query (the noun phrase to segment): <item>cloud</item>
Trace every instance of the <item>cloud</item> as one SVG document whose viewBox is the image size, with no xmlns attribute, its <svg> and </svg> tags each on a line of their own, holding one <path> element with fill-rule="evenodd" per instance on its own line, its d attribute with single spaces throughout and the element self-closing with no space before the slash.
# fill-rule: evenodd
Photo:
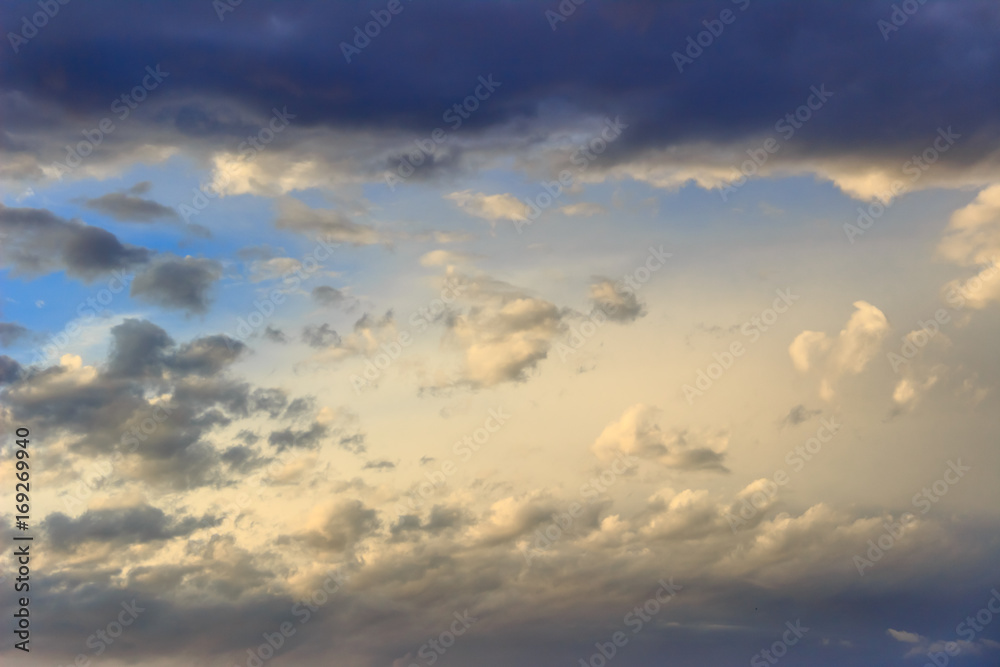
<svg viewBox="0 0 1000 667">
<path fill-rule="evenodd" d="M 430 267 L 466 264 L 478 256 L 461 252 L 442 249 L 437 249 L 424 254 L 420 259 L 421 266 Z"/>
<path fill-rule="evenodd" d="M 506 382 L 519 382 L 527 379 L 527 375 L 547 354 L 554 340 L 564 329 L 564 311 L 552 303 L 529 294 L 515 287 L 486 276 L 472 277 L 456 276 L 464 287 L 460 300 L 470 304 L 466 313 L 448 318 L 446 340 L 463 353 L 463 363 L 457 383 L 475 387 L 487 387 Z"/>
<path fill-rule="evenodd" d="M 192 313 L 203 313 L 207 311 L 210 302 L 209 291 L 214 283 L 219 280 L 222 274 L 222 265 L 214 259 L 186 257 L 182 258 L 172 255 L 165 255 L 159 257 L 144 270 L 136 276 L 131 285 L 130 294 L 139 299 L 164 308 L 186 310 Z"/>
<path fill-rule="evenodd" d="M 319 326 L 308 325 L 303 329 L 302 336 L 303 341 L 311 347 L 318 348 L 322 348 L 341 345 L 342 340 L 338 333 L 333 330 L 329 324 L 325 323 Z"/>
<path fill-rule="evenodd" d="M 918 634 L 905 631 L 900 631 L 892 629 L 887 629 L 887 634 L 897 641 L 907 643 L 917 643 L 923 640 Z"/>
<path fill-rule="evenodd" d="M 600 277 L 590 285 L 589 296 L 592 306 L 606 315 L 609 320 L 622 323 L 632 322 L 646 314 L 645 308 L 633 291 L 619 290 L 615 282 L 607 278 Z"/>
<path fill-rule="evenodd" d="M 607 209 L 602 204 L 591 202 L 582 202 L 559 207 L 557 210 L 567 216 L 576 216 L 589 217 L 600 214 L 607 213 Z"/>
<path fill-rule="evenodd" d="M 176 537 L 185 537 L 198 530 L 217 526 L 221 521 L 214 516 L 176 518 L 168 517 L 163 510 L 149 505 L 141 505 L 132 507 L 116 509 L 89 510 L 77 518 L 71 518 L 59 512 L 48 515 L 42 525 L 51 546 L 58 551 L 74 551 L 88 542 L 96 542 L 121 548 L 133 545 L 170 540 Z"/>
<path fill-rule="evenodd" d="M 511 194 L 501 194 L 487 195 L 483 193 L 473 193 L 470 189 L 445 195 L 445 199 L 453 201 L 464 211 L 469 214 L 489 221 L 493 223 L 499 220 L 521 221 L 526 219 L 526 205 Z"/>
<path fill-rule="evenodd" d="M 315 209 L 294 198 L 284 197 L 276 201 L 278 216 L 275 223 L 276 227 L 295 231 L 320 233 L 330 242 L 348 243 L 358 246 L 376 244 L 383 240 L 379 233 L 372 228 L 352 222 L 343 212 L 327 209 Z"/>
<path fill-rule="evenodd" d="M 789 353 L 796 369 L 804 373 L 820 364 L 820 396 L 828 401 L 833 397 L 835 380 L 845 374 L 859 374 L 877 353 L 890 328 L 885 316 L 879 309 L 864 301 L 857 301 L 853 304 L 856 309 L 843 329 L 836 338 L 830 338 L 824 332 L 804 331 L 795 338 L 789 347 Z"/>
<path fill-rule="evenodd" d="M 363 539 L 375 533 L 381 525 L 377 512 L 358 500 L 341 500 L 327 503 L 313 510 L 308 518 L 305 530 L 293 537 L 318 551 L 341 552 L 353 548 Z"/>
<path fill-rule="evenodd" d="M 0 265 L 12 268 L 16 274 L 36 275 L 62 270 L 74 277 L 90 282 L 115 270 L 122 270 L 148 261 L 152 253 L 144 248 L 121 243 L 115 235 L 101 228 L 86 225 L 78 221 L 67 221 L 44 209 L 10 208 L 0 204 L 0 231 L 4 236 L 0 249 Z"/>
<path fill-rule="evenodd" d="M 8 347 L 12 345 L 16 342 L 30 335 L 31 331 L 19 324 L 14 322 L 0 322 L 0 346 Z"/>
<path fill-rule="evenodd" d="M 318 303 L 325 306 L 337 306 L 346 300 L 346 297 L 342 291 L 330 286 L 322 285 L 314 288 L 311 292 L 312 298 Z"/>
<path fill-rule="evenodd" d="M 124 193 L 109 193 L 96 198 L 84 200 L 84 205 L 88 208 L 102 213 L 120 221 L 147 223 L 160 219 L 179 219 L 177 213 L 171 208 L 158 203 L 152 200 L 134 196 L 136 194 L 145 194 L 149 189 L 150 183 L 146 181 L 138 184 Z"/>
<path fill-rule="evenodd" d="M 822 410 L 808 410 L 803 404 L 799 404 L 790 409 L 789 413 L 780 421 L 784 425 L 795 426 L 805 422 L 815 416 L 822 414 Z"/>
<path fill-rule="evenodd" d="M 664 433 L 656 422 L 661 411 L 649 405 L 637 404 L 627 408 L 620 419 L 606 426 L 591 448 L 600 461 L 609 462 L 621 455 L 656 461 L 669 468 L 684 470 L 709 470 L 729 472 L 723 464 L 729 437 L 725 431 L 697 433 L 686 430 Z"/>
</svg>

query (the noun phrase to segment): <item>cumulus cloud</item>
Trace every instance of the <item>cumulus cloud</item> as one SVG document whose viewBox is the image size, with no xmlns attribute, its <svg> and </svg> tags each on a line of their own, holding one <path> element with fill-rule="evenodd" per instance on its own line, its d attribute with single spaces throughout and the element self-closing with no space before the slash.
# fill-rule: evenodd
<svg viewBox="0 0 1000 667">
<path fill-rule="evenodd" d="M 807 372 L 815 368 L 820 374 L 820 396 L 828 401 L 834 396 L 834 386 L 838 377 L 847 374 L 859 374 L 879 351 L 882 342 L 889 330 L 889 324 L 885 316 L 879 309 L 864 301 L 857 301 L 853 304 L 856 309 L 843 329 L 835 339 L 822 332 L 804 331 L 795 338 L 789 347 L 789 353 L 795 368 L 801 372 Z"/>
<path fill-rule="evenodd" d="M 623 454 L 656 461 L 667 467 L 682 470 L 713 470 L 721 472 L 729 472 L 723 464 L 729 437 L 725 431 L 700 433 L 684 430 L 665 433 L 657 423 L 661 411 L 653 406 L 637 404 L 627 408 L 620 419 L 606 426 L 591 448 L 600 460 L 608 462 Z"/>
<path fill-rule="evenodd" d="M 609 320 L 624 323 L 632 322 L 646 314 L 645 307 L 638 299 L 634 291 L 618 289 L 615 282 L 606 278 L 600 278 L 595 282 L 591 284 L 589 290 L 589 297 L 593 307 L 606 315 Z"/>
<path fill-rule="evenodd" d="M 134 278 L 130 291 L 132 296 L 164 308 L 185 310 L 192 313 L 205 313 L 210 303 L 209 292 L 213 284 L 221 278 L 223 266 L 216 260 L 206 258 L 182 257 L 165 255 L 159 257 Z"/>
<path fill-rule="evenodd" d="M 148 249 L 121 243 L 115 235 L 101 228 L 87 225 L 77 220 L 68 221 L 55 215 L 46 209 L 10 208 L 0 204 L 0 234 L 4 235 L 0 250 L 0 265 L 12 269 L 17 274 L 37 275 L 63 270 L 72 276 L 90 282 L 115 270 L 121 270 L 147 262 L 152 255 Z"/>
<path fill-rule="evenodd" d="M 461 300 L 471 305 L 463 314 L 454 316 L 447 321 L 448 331 L 445 338 L 463 354 L 463 364 L 456 383 L 476 387 L 492 386 L 505 382 L 516 382 L 526 380 L 527 376 L 547 354 L 556 336 L 564 330 L 565 311 L 549 301 L 533 296 L 513 286 L 486 276 L 470 277 L 456 276 L 463 286 Z"/>
</svg>

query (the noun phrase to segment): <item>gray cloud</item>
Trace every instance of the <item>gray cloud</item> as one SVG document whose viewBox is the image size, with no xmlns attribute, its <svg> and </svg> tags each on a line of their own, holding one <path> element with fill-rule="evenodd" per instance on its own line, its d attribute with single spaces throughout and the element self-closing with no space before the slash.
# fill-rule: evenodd
<svg viewBox="0 0 1000 667">
<path fill-rule="evenodd" d="M 218 261 L 206 258 L 178 257 L 169 255 L 158 258 L 133 280 L 130 292 L 132 296 L 165 308 L 186 310 L 193 313 L 205 313 L 210 302 L 209 291 L 211 287 L 222 276 L 222 267 Z"/>
<path fill-rule="evenodd" d="M 147 262 L 152 255 L 148 249 L 121 243 L 115 235 L 98 227 L 89 226 L 78 221 L 67 221 L 44 209 L 10 208 L 0 204 L 0 234 L 5 235 L 0 248 L 0 266 L 6 266 L 18 273 L 36 275 L 63 270 L 72 276 L 89 282 L 109 273 Z"/>
<path fill-rule="evenodd" d="M 147 181 L 138 184 L 124 193 L 109 193 L 96 198 L 84 200 L 84 205 L 88 208 L 107 215 L 119 221 L 147 223 L 160 219 L 178 219 L 177 213 L 171 208 L 149 199 L 145 199 L 134 195 L 147 193 L 151 184 Z"/>
<path fill-rule="evenodd" d="M 28 329 L 21 325 L 13 322 L 0 322 L 0 346 L 11 346 L 16 342 L 26 337 L 31 333 Z"/>
<path fill-rule="evenodd" d="M 169 517 L 160 509 L 146 504 L 133 507 L 118 509 L 89 510 L 79 517 L 74 519 L 58 512 L 49 515 L 42 524 L 50 545 L 57 551 L 74 551 L 84 543 L 97 541 L 122 547 L 134 544 L 145 544 L 189 535 L 198 529 L 214 527 L 221 521 L 213 516 L 205 516 L 200 519 L 192 517 Z"/>
</svg>

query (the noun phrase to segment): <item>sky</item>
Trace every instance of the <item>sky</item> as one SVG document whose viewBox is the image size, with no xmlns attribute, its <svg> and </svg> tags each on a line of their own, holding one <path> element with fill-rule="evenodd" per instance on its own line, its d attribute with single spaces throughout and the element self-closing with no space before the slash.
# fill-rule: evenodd
<svg viewBox="0 0 1000 667">
<path fill-rule="evenodd" d="M 978 0 L 830 1 L 379 0 L 360 2 L 18 0 L 0 10 L 0 391 L 4 665 L 167 667 L 691 666 L 995 666 L 1000 660 L 1000 452 L 996 446 L 1000 400 L 1000 5 Z"/>
</svg>

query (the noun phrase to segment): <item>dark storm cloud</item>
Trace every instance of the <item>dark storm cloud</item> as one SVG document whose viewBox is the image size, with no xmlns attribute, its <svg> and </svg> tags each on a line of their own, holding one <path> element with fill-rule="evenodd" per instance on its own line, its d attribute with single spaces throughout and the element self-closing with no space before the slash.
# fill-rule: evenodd
<svg viewBox="0 0 1000 667">
<path fill-rule="evenodd" d="M 141 273 L 136 276 L 131 287 L 130 294 L 135 297 L 165 308 L 180 309 L 195 313 L 204 313 L 208 308 L 210 301 L 208 293 L 211 287 L 222 275 L 221 264 L 215 260 L 203 258 L 164 256 L 154 261 Z"/>
<path fill-rule="evenodd" d="M 59 512 L 49 515 L 43 523 L 43 529 L 47 534 L 49 544 L 58 551 L 72 551 L 84 543 L 95 541 L 123 546 L 134 544 L 144 544 L 189 535 L 198 529 L 216 526 L 221 521 L 208 515 L 199 519 L 192 517 L 168 517 L 161 509 L 147 505 L 128 508 L 89 510 L 75 520 Z"/>
<path fill-rule="evenodd" d="M 234 104 L 264 118 L 287 103 L 295 128 L 329 127 L 407 130 L 426 136 L 434 127 L 448 127 L 442 112 L 474 93 L 481 75 L 501 83 L 463 123 L 462 133 L 536 117 L 543 102 L 556 96 L 570 108 L 589 115 L 621 115 L 630 127 L 613 146 L 610 161 L 642 150 L 693 141 L 728 142 L 771 129 L 777 119 L 804 103 L 810 87 L 824 84 L 835 94 L 828 113 L 818 114 L 789 150 L 811 155 L 851 152 L 869 155 L 923 146 L 942 123 L 979 140 L 964 142 L 946 158 L 959 161 L 987 155 L 999 136 L 1000 53 L 996 48 L 1000 5 L 982 0 L 926 4 L 886 41 L 876 23 L 893 12 L 890 0 L 861 3 L 783 1 L 770 3 L 700 2 L 656 2 L 586 3 L 553 30 L 544 12 L 557 7 L 524 2 L 412 4 L 347 63 L 339 43 L 353 39 L 353 27 L 371 20 L 368 6 L 298 2 L 238 6 L 215 31 L 205 28 L 218 21 L 211 4 L 193 0 L 166 5 L 99 2 L 65 6 L 39 39 L 2 64 L 3 88 L 22 96 L 5 98 L 3 115 L 12 125 L 4 151 L 31 150 L 15 138 L 61 116 L 97 119 L 108 113 L 108 103 L 136 86 L 148 65 L 159 64 L 171 77 L 156 92 L 156 114 L 136 115 L 184 143 L 231 145 L 256 129 L 231 110 Z M 725 8 L 735 12 L 735 20 L 680 73 L 674 57 Z M 17 2 L 0 9 L 4 25 L 19 24 L 23 11 Z M 46 108 L 48 116 L 11 112 L 32 104 Z M 67 124 L 79 136 L 79 119 Z"/>
<path fill-rule="evenodd" d="M 45 209 L 23 208 L 9 208 L 0 203 L 0 265 L 12 268 L 14 272 L 35 275 L 62 270 L 73 276 L 89 282 L 105 274 L 147 262 L 152 253 L 147 249 L 121 243 L 115 235 L 101 228 L 87 225 L 75 220 L 65 220 Z"/>
</svg>

